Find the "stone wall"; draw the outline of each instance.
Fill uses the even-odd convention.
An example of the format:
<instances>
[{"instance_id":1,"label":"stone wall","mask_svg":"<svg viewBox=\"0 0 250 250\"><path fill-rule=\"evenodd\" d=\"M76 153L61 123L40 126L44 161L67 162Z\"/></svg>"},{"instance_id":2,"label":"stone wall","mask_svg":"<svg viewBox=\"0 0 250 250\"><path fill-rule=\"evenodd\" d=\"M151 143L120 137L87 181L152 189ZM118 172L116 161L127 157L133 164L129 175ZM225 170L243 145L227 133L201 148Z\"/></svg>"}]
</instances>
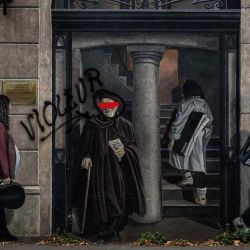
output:
<instances>
[{"instance_id":1,"label":"stone wall","mask_svg":"<svg viewBox=\"0 0 250 250\"><path fill-rule=\"evenodd\" d=\"M240 68L241 70L240 74L241 80L240 85L241 115L240 125L241 135L241 145L242 147L250 133L250 70L249 72L250 64L250 29L249 25L250 21L250 0L242 0L241 3L241 44L240 48L241 56ZM241 200L240 209L242 213L246 208L250 207L250 168L245 166L241 166Z\"/></svg>"},{"instance_id":2,"label":"stone wall","mask_svg":"<svg viewBox=\"0 0 250 250\"><path fill-rule=\"evenodd\" d=\"M13 0L11 4L8 4L7 15L2 15L2 9L0 9L0 63L1 67L0 74L0 93L2 93L2 81L7 80L32 80L36 82L38 91L37 98L37 104L32 106L18 106L12 105L10 120L10 130L13 135L21 155L20 169L17 177L17 181L24 185L26 193L26 200L24 206L17 210L8 210L7 212L9 227L12 233L18 236L38 236L49 235L51 231L51 144L51 138L44 142L40 142L38 137L40 132L35 122L34 124L36 139L31 141L20 124L20 121L26 121L27 114L34 108L38 109L41 112L44 100L51 100L51 73L52 69L51 54L52 49L51 36L51 4L50 0Z\"/></svg>"}]
</instances>

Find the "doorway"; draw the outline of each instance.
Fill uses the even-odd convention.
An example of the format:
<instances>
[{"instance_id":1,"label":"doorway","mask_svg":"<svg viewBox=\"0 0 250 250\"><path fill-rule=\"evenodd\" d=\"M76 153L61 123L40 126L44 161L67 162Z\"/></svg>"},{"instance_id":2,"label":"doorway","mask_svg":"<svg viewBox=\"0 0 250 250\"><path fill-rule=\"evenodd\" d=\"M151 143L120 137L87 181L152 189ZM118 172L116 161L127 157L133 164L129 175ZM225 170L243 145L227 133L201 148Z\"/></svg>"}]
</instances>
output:
<instances>
[{"instance_id":1,"label":"doorway","mask_svg":"<svg viewBox=\"0 0 250 250\"><path fill-rule=\"evenodd\" d=\"M238 103L237 88L238 81L237 77L238 53L237 47L238 33L230 33L172 32L142 32L138 33L114 32L58 32L54 32L54 74L53 91L54 101L56 101L56 95L64 96L66 89L70 89L72 94L72 102L79 103L78 87L79 77L84 78L88 69L96 70L93 74L98 72L104 88L108 89L117 93L126 101L126 111L123 116L132 121L133 99L133 61L126 47L136 44L149 44L165 46L165 51L162 56L160 68L160 130L162 135L173 110L180 100L179 88L182 82L187 79L195 79L202 85L215 120L212 138L207 149L207 165L208 173L207 180L209 188L208 193L209 201L207 207L198 207L192 201L190 195L193 189L181 190L173 183L181 176L166 163L167 153L165 148L161 148L162 202L162 215L166 217L174 217L178 216L187 217L215 216L222 223L228 221L237 210L237 205L231 206L229 197L237 197L237 177L237 170L227 167L237 163L234 158L229 158L229 151L237 140L238 133L237 128L237 107ZM74 149L84 124L83 119L71 129L73 123L67 123L67 126L53 135L54 158L53 173L53 231L59 229L68 231L72 231L72 210L69 197L70 189L70 172L72 167L74 155ZM87 97L84 105L79 105L81 112L95 112L91 102L91 98ZM70 120L74 115L74 111L65 118L60 118ZM230 178L234 179L230 190L228 184ZM91 94L90 85L86 92Z\"/></svg>"}]
</instances>

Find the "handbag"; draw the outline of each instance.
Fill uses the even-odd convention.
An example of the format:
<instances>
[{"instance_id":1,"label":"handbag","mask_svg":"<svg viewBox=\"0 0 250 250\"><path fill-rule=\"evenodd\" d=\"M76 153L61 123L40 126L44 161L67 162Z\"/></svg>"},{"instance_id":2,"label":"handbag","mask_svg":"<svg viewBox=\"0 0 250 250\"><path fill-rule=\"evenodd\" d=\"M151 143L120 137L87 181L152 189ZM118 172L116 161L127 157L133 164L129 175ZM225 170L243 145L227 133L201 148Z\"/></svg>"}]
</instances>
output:
<instances>
[{"instance_id":1,"label":"handbag","mask_svg":"<svg viewBox=\"0 0 250 250\"><path fill-rule=\"evenodd\" d=\"M12 183L3 185L0 185L0 208L16 209L21 207L24 203L25 199L25 193L24 189L19 183L13 182Z\"/></svg>"}]
</instances>

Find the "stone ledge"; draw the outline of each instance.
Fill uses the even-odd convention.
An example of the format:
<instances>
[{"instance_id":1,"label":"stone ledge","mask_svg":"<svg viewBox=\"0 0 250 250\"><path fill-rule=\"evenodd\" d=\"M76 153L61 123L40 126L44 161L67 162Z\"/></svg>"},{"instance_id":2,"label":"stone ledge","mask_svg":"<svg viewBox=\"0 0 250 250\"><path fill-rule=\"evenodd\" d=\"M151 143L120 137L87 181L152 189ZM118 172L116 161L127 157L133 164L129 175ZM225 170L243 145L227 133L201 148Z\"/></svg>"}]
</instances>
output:
<instances>
[{"instance_id":1,"label":"stone ledge","mask_svg":"<svg viewBox=\"0 0 250 250\"><path fill-rule=\"evenodd\" d=\"M25 192L25 193L29 195L40 194L40 187L36 186L24 186Z\"/></svg>"}]
</instances>

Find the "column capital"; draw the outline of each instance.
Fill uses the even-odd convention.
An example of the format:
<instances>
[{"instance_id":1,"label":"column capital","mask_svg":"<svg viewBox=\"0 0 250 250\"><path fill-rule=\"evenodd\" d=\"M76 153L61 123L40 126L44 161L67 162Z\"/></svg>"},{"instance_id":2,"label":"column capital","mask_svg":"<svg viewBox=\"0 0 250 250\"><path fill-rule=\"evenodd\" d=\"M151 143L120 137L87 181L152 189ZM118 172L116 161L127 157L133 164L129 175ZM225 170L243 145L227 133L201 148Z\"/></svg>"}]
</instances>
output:
<instances>
[{"instance_id":1,"label":"column capital","mask_svg":"<svg viewBox=\"0 0 250 250\"><path fill-rule=\"evenodd\" d=\"M129 51L132 55L134 64L149 63L153 64L158 66L162 57L162 55L166 48L165 46L144 45L133 45L127 47L128 53Z\"/></svg>"},{"instance_id":2,"label":"column capital","mask_svg":"<svg viewBox=\"0 0 250 250\"><path fill-rule=\"evenodd\" d=\"M163 53L165 51L166 47L167 46L155 45L131 45L127 47L128 52L156 52Z\"/></svg>"}]
</instances>

